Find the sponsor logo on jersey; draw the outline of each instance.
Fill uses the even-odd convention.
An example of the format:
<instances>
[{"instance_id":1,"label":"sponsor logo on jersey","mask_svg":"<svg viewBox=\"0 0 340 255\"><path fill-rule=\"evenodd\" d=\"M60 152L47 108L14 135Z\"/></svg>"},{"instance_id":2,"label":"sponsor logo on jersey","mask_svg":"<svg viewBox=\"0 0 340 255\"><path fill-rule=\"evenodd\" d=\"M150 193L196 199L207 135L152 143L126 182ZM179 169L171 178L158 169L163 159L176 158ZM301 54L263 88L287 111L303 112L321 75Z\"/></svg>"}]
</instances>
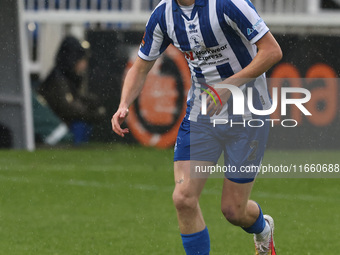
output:
<instances>
[{"instance_id":1,"label":"sponsor logo on jersey","mask_svg":"<svg viewBox=\"0 0 340 255\"><path fill-rule=\"evenodd\" d=\"M226 49L227 49L228 45L227 44L213 49L210 49L212 48L201 50L197 50L186 52L184 53L187 60L194 60L194 54L196 55L198 60L208 61L209 60L215 60L223 57L222 51ZM229 60L229 58L224 59L227 60Z\"/></svg>"}]
</instances>

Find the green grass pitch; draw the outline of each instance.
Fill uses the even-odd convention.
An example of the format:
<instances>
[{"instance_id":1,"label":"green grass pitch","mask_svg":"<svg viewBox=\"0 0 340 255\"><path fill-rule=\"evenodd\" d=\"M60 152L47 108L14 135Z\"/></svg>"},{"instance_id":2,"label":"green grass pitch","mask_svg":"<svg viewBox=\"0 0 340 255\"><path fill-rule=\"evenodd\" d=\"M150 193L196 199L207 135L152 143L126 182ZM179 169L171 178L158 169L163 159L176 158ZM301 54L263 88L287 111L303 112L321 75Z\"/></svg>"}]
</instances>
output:
<instances>
[{"instance_id":1,"label":"green grass pitch","mask_svg":"<svg viewBox=\"0 0 340 255\"><path fill-rule=\"evenodd\" d=\"M34 152L16 151L0 151L0 255L28 255L119 254L129 255L184 254L178 229L176 216L171 197L174 184L172 169L172 150L159 150L136 146L113 145L109 146L86 146L81 148L59 149L41 149ZM340 246L339 238L340 220L340 179L299 179L295 178L277 179L259 178L256 182L251 198L260 203L265 213L269 213L274 217L276 225L275 239L278 254L339 254ZM220 203L222 180L217 178L208 180L201 198L201 205L211 236L212 255L231 255L254 254L252 236L233 226L224 219L220 211ZM339 163L340 151L273 151L267 150L264 164Z\"/></svg>"}]
</instances>

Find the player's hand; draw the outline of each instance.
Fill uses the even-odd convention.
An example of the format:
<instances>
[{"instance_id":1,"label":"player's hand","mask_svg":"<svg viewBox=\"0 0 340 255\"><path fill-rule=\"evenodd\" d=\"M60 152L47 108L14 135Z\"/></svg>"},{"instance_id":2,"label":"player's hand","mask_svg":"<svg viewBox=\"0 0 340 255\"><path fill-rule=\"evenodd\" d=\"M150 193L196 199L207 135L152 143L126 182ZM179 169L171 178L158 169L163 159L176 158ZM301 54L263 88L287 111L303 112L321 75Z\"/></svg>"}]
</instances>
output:
<instances>
[{"instance_id":1,"label":"player's hand","mask_svg":"<svg viewBox=\"0 0 340 255\"><path fill-rule=\"evenodd\" d=\"M128 128L123 129L122 130L121 125L125 120L128 115L129 111L127 107L120 107L117 111L113 116L111 120L112 128L112 130L120 136L123 137L130 132Z\"/></svg>"},{"instance_id":2,"label":"player's hand","mask_svg":"<svg viewBox=\"0 0 340 255\"><path fill-rule=\"evenodd\" d=\"M207 102L207 112L211 118L214 114L219 115L223 107L227 102L229 99L231 95L231 93L229 89L225 88L216 88L215 90L219 96L221 100L222 104L221 104L219 99L217 95L210 89L207 90L213 95L213 96L216 102L216 105L213 99L209 96L208 95Z\"/></svg>"}]
</instances>

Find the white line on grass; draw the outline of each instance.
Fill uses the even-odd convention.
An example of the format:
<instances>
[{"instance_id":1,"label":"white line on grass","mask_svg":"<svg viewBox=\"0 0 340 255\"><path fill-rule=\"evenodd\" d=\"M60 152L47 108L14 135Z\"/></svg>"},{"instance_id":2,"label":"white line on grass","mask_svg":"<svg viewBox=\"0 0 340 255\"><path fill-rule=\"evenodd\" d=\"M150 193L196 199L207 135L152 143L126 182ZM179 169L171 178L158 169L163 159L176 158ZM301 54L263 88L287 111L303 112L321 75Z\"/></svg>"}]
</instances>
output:
<instances>
[{"instance_id":1,"label":"white line on grass","mask_svg":"<svg viewBox=\"0 0 340 255\"><path fill-rule=\"evenodd\" d=\"M33 184L40 183L47 183L57 185L65 185L83 187L87 187L105 189L118 189L127 186L124 184L104 183L95 181L78 180L72 179L64 181L47 180L36 179L21 177L9 177L0 175L0 182L5 182L7 181L19 183ZM340 198L337 198L325 196L316 196L305 194L289 194L266 192L258 191L254 190L253 195L255 197L281 199L295 201L297 200L311 202L316 201L323 202L339 202ZM162 186L142 184L128 184L128 188L136 190L146 191L167 192L171 193L173 189L173 186ZM220 195L222 190L212 189L206 188L203 192L203 194L208 195Z\"/></svg>"}]
</instances>

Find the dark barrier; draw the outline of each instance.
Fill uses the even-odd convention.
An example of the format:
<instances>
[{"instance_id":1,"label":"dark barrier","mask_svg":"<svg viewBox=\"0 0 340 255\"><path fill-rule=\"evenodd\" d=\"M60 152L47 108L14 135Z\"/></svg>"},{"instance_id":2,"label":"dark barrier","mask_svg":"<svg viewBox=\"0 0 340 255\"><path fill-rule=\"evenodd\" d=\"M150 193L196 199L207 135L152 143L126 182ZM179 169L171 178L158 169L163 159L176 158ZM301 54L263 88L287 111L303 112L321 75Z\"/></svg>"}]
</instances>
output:
<instances>
[{"instance_id":1,"label":"dark barrier","mask_svg":"<svg viewBox=\"0 0 340 255\"><path fill-rule=\"evenodd\" d=\"M267 76L271 78L286 78L284 79L271 79L270 87L288 86L293 87L303 87L307 89L311 92L311 100L305 106L312 114L312 116L305 116L296 108L292 108L285 118L290 118L298 120L299 124L297 127L288 129L278 125L271 129L268 145L270 148L309 149L323 149L340 148L340 135L339 131L340 119L340 109L339 105L340 91L338 78L340 74L339 52L340 37L322 36L276 35L276 38L281 46L284 56L281 62L268 72ZM281 118L277 112L270 117L280 119Z\"/></svg>"},{"instance_id":2,"label":"dark barrier","mask_svg":"<svg viewBox=\"0 0 340 255\"><path fill-rule=\"evenodd\" d=\"M278 120L271 130L268 147L282 149L297 149L301 148L312 149L320 149L339 148L340 135L337 131L340 123L339 104L339 84L337 78L340 74L338 45L340 45L340 37L284 35L275 35L282 48L284 55L282 61L267 73L270 92L273 87L300 87L308 89L313 97L305 106L313 115L305 117L297 107L289 107L286 117L280 115L280 107L271 115L271 119L295 119L300 124L293 128L283 127ZM190 85L190 77L184 56L173 47L169 48L151 71L141 96L131 107L128 125L132 132L133 137L142 144L160 147L168 147L174 144L178 127L185 112L186 102L186 94ZM135 58L143 33L139 32L112 32L90 32L88 36L92 49L92 55L90 63L89 86L91 91L100 95L109 112L108 117L108 122L99 124L95 130L95 135L99 140L108 142L119 139L111 130L109 121L118 106L122 82L125 74ZM292 94L291 98L297 98L296 94ZM132 141L131 137L126 141Z\"/></svg>"},{"instance_id":3,"label":"dark barrier","mask_svg":"<svg viewBox=\"0 0 340 255\"><path fill-rule=\"evenodd\" d=\"M26 130L28 130L25 113L24 94L21 76L22 64L20 49L19 27L18 12L18 5L19 1L6 0L2 0L0 6L0 43L1 47L0 60L0 140L0 147L3 148L10 148L9 147L18 149L27 148L30 144Z\"/></svg>"},{"instance_id":4,"label":"dark barrier","mask_svg":"<svg viewBox=\"0 0 340 255\"><path fill-rule=\"evenodd\" d=\"M118 108L121 91L121 85L124 72L125 69L130 57L130 50L132 46L136 48L139 44L143 35L143 32L136 32L122 31L118 32L114 31L88 31L87 35L87 39L90 43L91 47L91 55L89 63L89 90L99 96L107 111L107 121L100 123L94 126L93 134L93 138L98 141L104 142L119 141L130 142L134 141L133 136L128 136L123 140L112 132L110 120L113 114Z\"/></svg>"}]
</instances>

